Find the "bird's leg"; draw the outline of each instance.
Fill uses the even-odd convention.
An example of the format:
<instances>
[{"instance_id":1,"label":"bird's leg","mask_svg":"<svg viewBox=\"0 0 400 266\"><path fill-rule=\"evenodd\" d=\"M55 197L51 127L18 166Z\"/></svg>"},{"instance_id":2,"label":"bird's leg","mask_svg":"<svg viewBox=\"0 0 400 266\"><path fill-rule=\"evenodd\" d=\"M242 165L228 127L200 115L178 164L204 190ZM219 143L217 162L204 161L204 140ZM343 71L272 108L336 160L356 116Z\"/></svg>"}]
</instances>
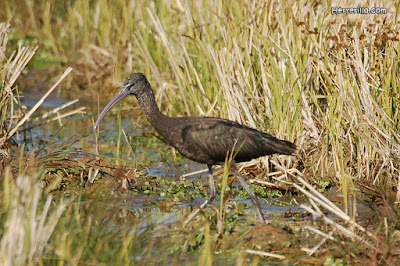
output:
<instances>
[{"instance_id":1,"label":"bird's leg","mask_svg":"<svg viewBox=\"0 0 400 266\"><path fill-rule=\"evenodd\" d=\"M250 196L252 201L256 208L259 218L261 221L261 222L265 224L265 220L263 214L258 200L254 193L250 188L244 179L242 178L237 170L236 165L233 163L231 166L231 170L244 188Z\"/></svg>"},{"instance_id":2,"label":"bird's leg","mask_svg":"<svg viewBox=\"0 0 400 266\"><path fill-rule=\"evenodd\" d=\"M183 226L185 226L198 215L198 213L210 203L214 200L216 194L214 180L212 166L210 165L208 165L209 175L208 173L209 178L210 188L210 193L209 197L200 207L200 208L190 214L186 221L184 222Z\"/></svg>"}]
</instances>

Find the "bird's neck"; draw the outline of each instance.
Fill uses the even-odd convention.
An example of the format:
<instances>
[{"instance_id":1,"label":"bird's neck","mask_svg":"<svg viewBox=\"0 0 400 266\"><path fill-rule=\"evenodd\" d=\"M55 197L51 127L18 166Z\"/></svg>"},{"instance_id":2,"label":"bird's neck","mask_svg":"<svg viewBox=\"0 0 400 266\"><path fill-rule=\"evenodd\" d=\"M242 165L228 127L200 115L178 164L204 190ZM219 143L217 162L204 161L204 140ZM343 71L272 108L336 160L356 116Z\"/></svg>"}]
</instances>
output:
<instances>
[{"instance_id":1,"label":"bird's neck","mask_svg":"<svg viewBox=\"0 0 400 266\"><path fill-rule=\"evenodd\" d=\"M168 117L161 113L156 102L153 90L151 89L137 96L136 97L138 101L138 102L145 114L148 120L156 130L158 130L157 128L160 123L164 120L168 118Z\"/></svg>"}]
</instances>

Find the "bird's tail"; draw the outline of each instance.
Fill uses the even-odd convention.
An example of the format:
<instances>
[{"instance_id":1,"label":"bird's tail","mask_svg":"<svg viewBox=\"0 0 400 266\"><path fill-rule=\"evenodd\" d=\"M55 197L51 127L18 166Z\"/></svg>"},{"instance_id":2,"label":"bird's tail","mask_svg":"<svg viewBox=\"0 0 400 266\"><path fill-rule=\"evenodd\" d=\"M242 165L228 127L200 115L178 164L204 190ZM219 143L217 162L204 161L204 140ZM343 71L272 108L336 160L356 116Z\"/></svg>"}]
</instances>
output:
<instances>
[{"instance_id":1,"label":"bird's tail","mask_svg":"<svg viewBox=\"0 0 400 266\"><path fill-rule=\"evenodd\" d=\"M287 155L291 155L297 150L297 146L293 143L289 141L284 140L280 140L274 137L272 138L274 139L269 139L268 144L273 151L273 153L283 154Z\"/></svg>"}]
</instances>

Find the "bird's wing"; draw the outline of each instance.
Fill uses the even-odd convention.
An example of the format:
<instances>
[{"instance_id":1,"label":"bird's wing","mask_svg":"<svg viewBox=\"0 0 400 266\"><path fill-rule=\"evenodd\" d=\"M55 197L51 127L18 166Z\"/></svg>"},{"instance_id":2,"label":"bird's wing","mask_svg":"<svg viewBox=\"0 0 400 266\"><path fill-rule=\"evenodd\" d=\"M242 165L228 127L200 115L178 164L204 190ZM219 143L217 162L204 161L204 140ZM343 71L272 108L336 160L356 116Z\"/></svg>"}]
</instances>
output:
<instances>
[{"instance_id":1,"label":"bird's wing","mask_svg":"<svg viewBox=\"0 0 400 266\"><path fill-rule=\"evenodd\" d=\"M235 153L237 152L235 159L238 161L246 161L269 153L264 149L266 148L264 144L266 138L270 137L275 138L264 132L253 129L229 120L210 119L208 120L203 120L185 127L182 133L182 138L183 140L193 152L203 152L210 158L215 161L221 162L225 160L227 153L231 151L235 146Z\"/></svg>"}]
</instances>

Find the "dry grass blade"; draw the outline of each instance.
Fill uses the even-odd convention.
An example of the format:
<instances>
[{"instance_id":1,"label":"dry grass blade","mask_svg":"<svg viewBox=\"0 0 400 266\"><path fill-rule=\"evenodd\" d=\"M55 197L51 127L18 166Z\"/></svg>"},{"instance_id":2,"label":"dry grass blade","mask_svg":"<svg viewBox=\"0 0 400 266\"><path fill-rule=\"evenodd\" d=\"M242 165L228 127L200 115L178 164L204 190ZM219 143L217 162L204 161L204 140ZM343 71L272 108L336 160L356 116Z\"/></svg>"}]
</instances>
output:
<instances>
[{"instance_id":1,"label":"dry grass blade","mask_svg":"<svg viewBox=\"0 0 400 266\"><path fill-rule=\"evenodd\" d=\"M69 67L58 80L42 97L31 109L14 127L7 135L6 139L10 139L17 131L32 115L41 105L45 100L63 80L72 70L73 69Z\"/></svg>"},{"instance_id":2,"label":"dry grass blade","mask_svg":"<svg viewBox=\"0 0 400 266\"><path fill-rule=\"evenodd\" d=\"M307 225L307 226L304 227L304 229L311 231L314 233L324 237L330 240L334 240L336 239L332 237L332 233L327 234L313 227Z\"/></svg>"},{"instance_id":3,"label":"dry grass blade","mask_svg":"<svg viewBox=\"0 0 400 266\"><path fill-rule=\"evenodd\" d=\"M357 235L353 232L347 228L335 222L331 219L326 217L325 215L321 215L320 210L319 212L307 206L308 205L301 204L300 207L311 213L316 217L318 218L322 217L323 221L330 225L332 225L338 230L345 235L351 238L353 238L365 244L367 244L363 238Z\"/></svg>"},{"instance_id":4,"label":"dry grass blade","mask_svg":"<svg viewBox=\"0 0 400 266\"><path fill-rule=\"evenodd\" d=\"M332 231L327 234L326 234L315 228L308 226L306 226L305 229L306 229L324 237L316 246L310 249L305 247L301 248L301 250L307 252L308 255L310 256L314 254L328 239L331 240L336 240L332 237L333 233Z\"/></svg>"},{"instance_id":5,"label":"dry grass blade","mask_svg":"<svg viewBox=\"0 0 400 266\"><path fill-rule=\"evenodd\" d=\"M5 67L3 68L7 70L6 76L7 78L7 82L5 88L4 88L6 92L10 94L14 101L17 102L17 100L13 94L11 89L14 84L28 63L32 58L36 52L38 48L38 45L34 48L26 47L19 46L18 51L13 53L10 57Z\"/></svg>"},{"instance_id":6,"label":"dry grass blade","mask_svg":"<svg viewBox=\"0 0 400 266\"><path fill-rule=\"evenodd\" d=\"M254 250L247 249L246 252L250 254L252 254L268 257L276 258L282 260L286 258L285 256L277 254L266 252Z\"/></svg>"},{"instance_id":7,"label":"dry grass blade","mask_svg":"<svg viewBox=\"0 0 400 266\"><path fill-rule=\"evenodd\" d=\"M38 118L35 120L44 119L56 113L57 113L63 109L76 103L80 100L79 99L75 99L73 100L68 102L55 108L49 112L48 112L44 114L39 118Z\"/></svg>"},{"instance_id":8,"label":"dry grass blade","mask_svg":"<svg viewBox=\"0 0 400 266\"><path fill-rule=\"evenodd\" d=\"M39 123L38 123L33 126L27 128L26 130L27 130L40 126L47 124L53 121L59 121L59 123L62 127L63 125L60 119L65 118L74 115L78 115L78 114L82 115L85 113L86 107L81 107L74 109L62 114L57 113L57 115L53 117L49 118L45 120L39 120Z\"/></svg>"}]
</instances>

